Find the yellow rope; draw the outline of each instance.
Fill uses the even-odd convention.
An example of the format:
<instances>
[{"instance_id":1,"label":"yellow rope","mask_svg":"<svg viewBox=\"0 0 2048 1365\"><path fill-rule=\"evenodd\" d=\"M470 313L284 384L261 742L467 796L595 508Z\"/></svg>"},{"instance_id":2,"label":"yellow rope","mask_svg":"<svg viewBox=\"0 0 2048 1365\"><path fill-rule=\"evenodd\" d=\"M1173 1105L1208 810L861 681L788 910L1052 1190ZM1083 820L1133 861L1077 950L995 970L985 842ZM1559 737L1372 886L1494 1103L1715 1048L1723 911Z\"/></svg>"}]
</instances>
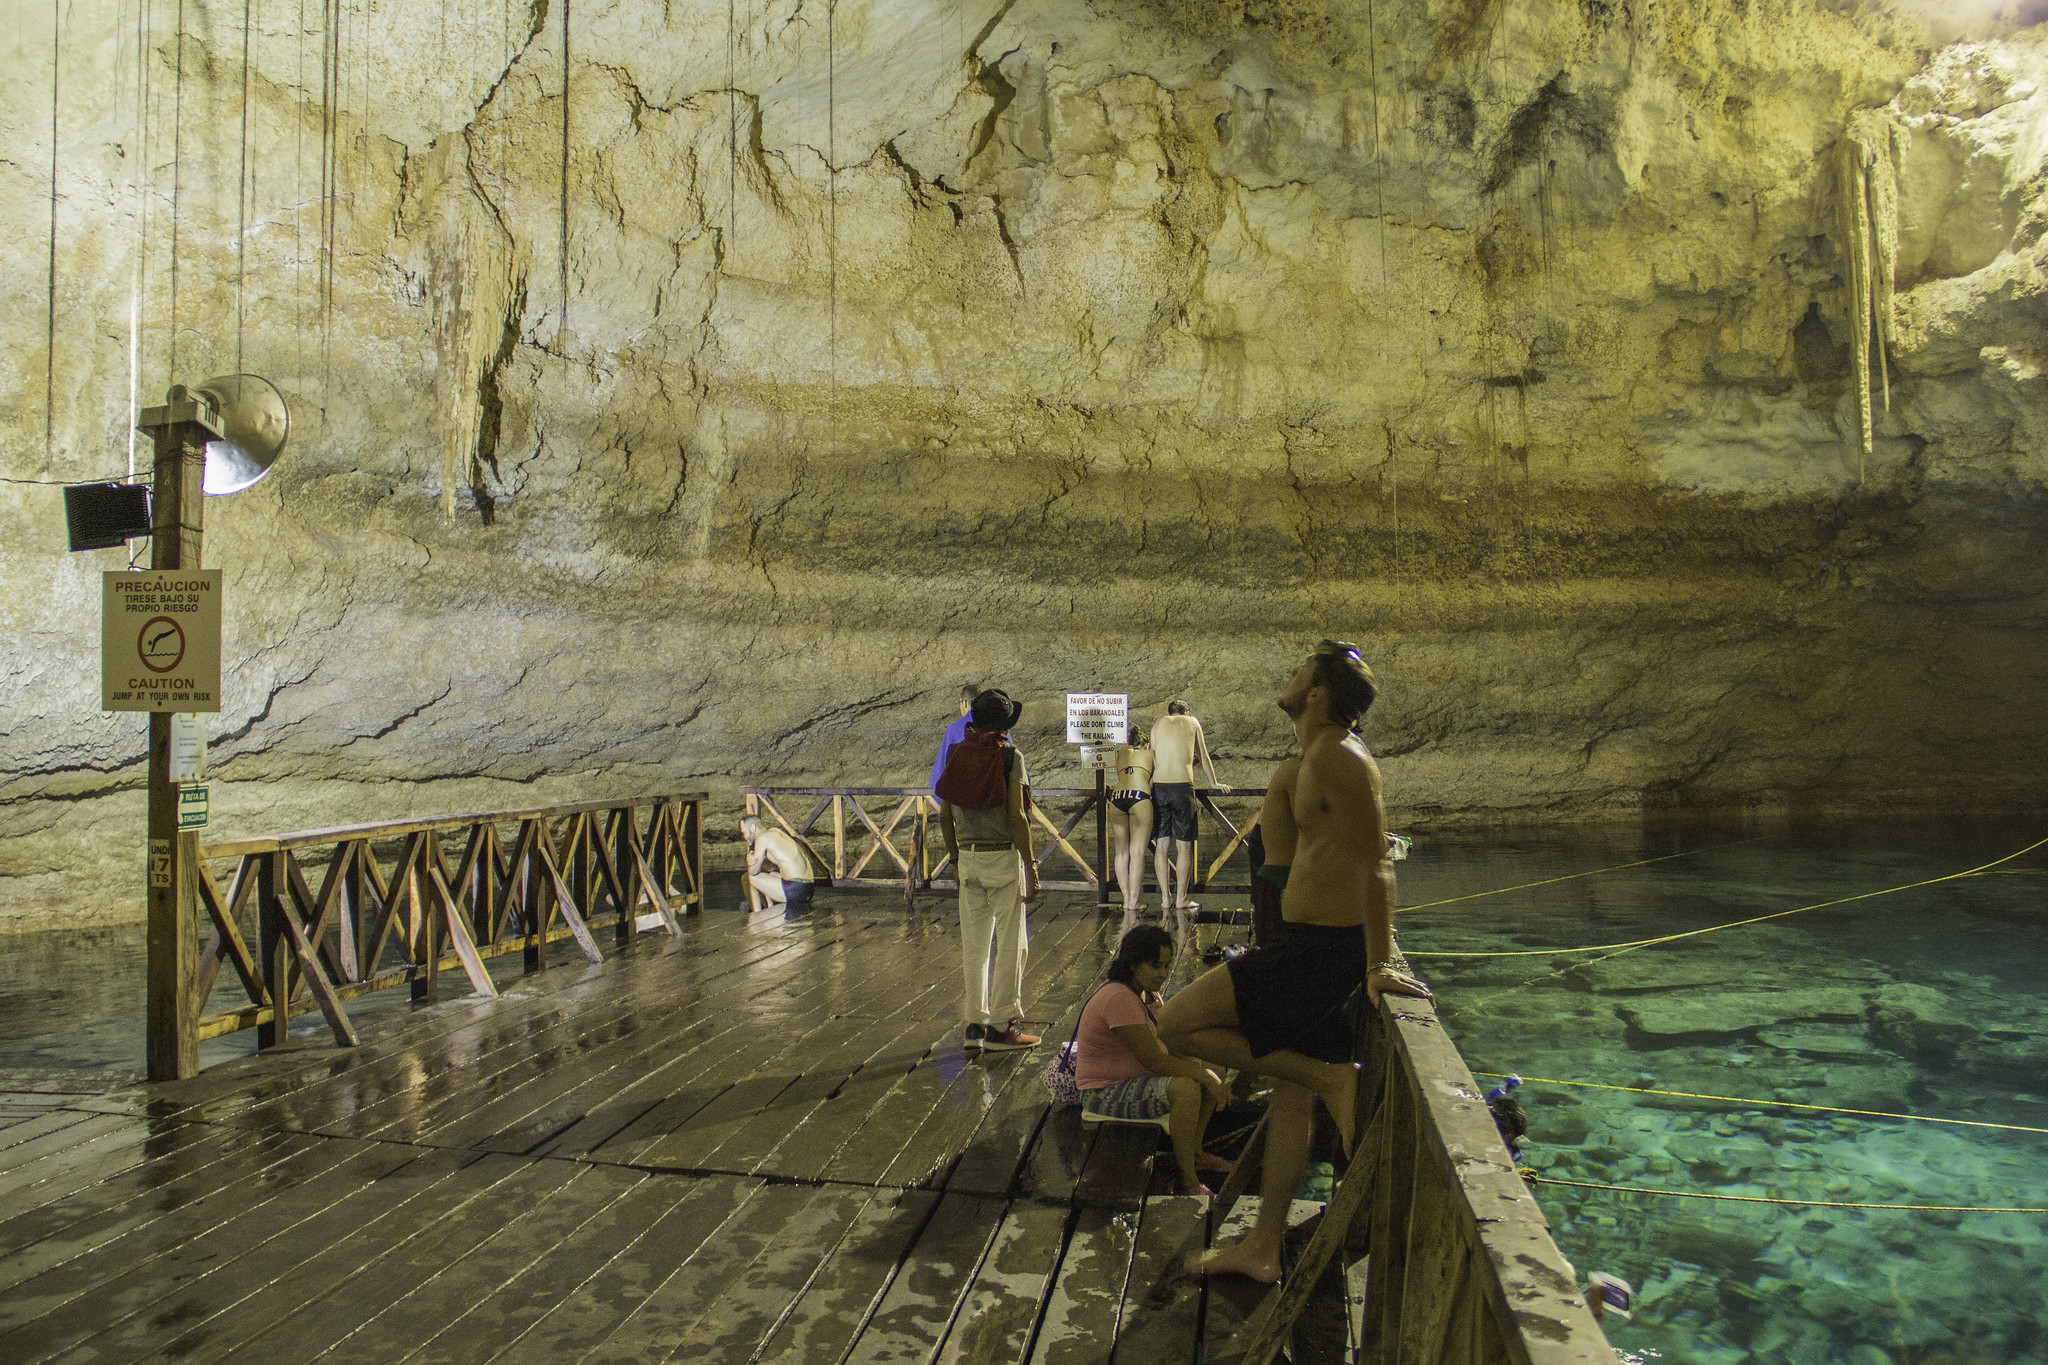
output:
<instances>
[{"instance_id":1,"label":"yellow rope","mask_svg":"<svg viewBox=\"0 0 2048 1365\"><path fill-rule=\"evenodd\" d=\"M1634 949L1682 940L1724 930L1761 923L1807 911L1843 905L1894 893L1925 887L1979 874L2048 844L2048 837L2014 853L1979 867L1903 885L1795 908L1706 928L1636 941L1568 948L1476 952L1406 950L1408 958L1485 958L1558 955Z\"/></svg>"},{"instance_id":2,"label":"yellow rope","mask_svg":"<svg viewBox=\"0 0 2048 1365\"><path fill-rule=\"evenodd\" d=\"M1894 1113L1790 1102L1678 1092L1644 1087L1623 1086L1522 1076L1523 1083L1567 1086L1715 1101L1738 1104L1779 1107L1880 1118L1978 1127L2008 1131L2048 1134L2048 1128ZM1507 1073L1473 1072L1475 1076L1506 1079Z\"/></svg>"},{"instance_id":3,"label":"yellow rope","mask_svg":"<svg viewBox=\"0 0 2048 1365\"><path fill-rule=\"evenodd\" d=\"M1403 913L1523 890L1596 875L1643 866L1700 853L1739 846L1759 841L1763 836L1722 845L1709 846L1620 865L1567 875L1400 908L1396 913Z\"/></svg>"},{"instance_id":4,"label":"yellow rope","mask_svg":"<svg viewBox=\"0 0 2048 1365\"><path fill-rule=\"evenodd\" d=\"M1716 1194L1702 1192L1656 1189L1589 1182L1563 1180L1542 1176L1527 1167L1517 1171L1529 1183L1644 1194L1733 1202L1743 1202L1810 1207L1885 1210L2031 1214L2048 1213L2048 1208L1951 1206L1808 1200Z\"/></svg>"}]
</instances>

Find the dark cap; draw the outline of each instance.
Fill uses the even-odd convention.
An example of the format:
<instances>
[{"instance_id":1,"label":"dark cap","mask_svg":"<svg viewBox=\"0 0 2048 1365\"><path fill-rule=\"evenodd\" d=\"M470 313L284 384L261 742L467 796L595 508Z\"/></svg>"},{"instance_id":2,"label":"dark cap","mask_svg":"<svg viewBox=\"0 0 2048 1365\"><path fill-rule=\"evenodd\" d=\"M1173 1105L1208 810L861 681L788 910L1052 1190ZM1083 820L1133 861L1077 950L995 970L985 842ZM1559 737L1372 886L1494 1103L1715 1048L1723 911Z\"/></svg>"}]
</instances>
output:
<instances>
[{"instance_id":1,"label":"dark cap","mask_svg":"<svg viewBox=\"0 0 2048 1365\"><path fill-rule=\"evenodd\" d=\"M1021 715L1022 704L1011 700L1007 694L999 689L989 689L978 694L972 701L969 714L970 724L977 730L1001 733L1012 729Z\"/></svg>"}]
</instances>

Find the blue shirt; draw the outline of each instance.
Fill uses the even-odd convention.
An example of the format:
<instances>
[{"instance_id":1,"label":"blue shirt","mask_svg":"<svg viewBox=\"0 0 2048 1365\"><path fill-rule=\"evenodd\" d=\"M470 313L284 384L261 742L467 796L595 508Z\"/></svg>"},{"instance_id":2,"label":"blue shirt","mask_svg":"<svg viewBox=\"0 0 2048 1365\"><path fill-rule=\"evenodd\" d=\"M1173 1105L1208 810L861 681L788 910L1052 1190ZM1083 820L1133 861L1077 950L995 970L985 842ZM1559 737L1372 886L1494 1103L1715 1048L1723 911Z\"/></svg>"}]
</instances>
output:
<instances>
[{"instance_id":1,"label":"blue shirt","mask_svg":"<svg viewBox=\"0 0 2048 1365\"><path fill-rule=\"evenodd\" d=\"M931 773L929 785L935 788L943 771L947 756L951 748L964 738L970 718L963 714L951 724L944 733Z\"/></svg>"}]
</instances>

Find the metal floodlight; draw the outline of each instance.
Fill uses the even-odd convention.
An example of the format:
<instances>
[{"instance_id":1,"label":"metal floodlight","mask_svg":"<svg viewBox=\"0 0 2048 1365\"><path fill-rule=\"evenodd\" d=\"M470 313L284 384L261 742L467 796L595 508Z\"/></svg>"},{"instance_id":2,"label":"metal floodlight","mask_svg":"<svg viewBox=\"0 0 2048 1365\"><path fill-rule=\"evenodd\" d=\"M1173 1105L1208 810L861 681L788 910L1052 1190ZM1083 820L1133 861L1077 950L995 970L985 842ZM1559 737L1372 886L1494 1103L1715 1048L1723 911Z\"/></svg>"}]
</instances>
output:
<instances>
[{"instance_id":1,"label":"metal floodlight","mask_svg":"<svg viewBox=\"0 0 2048 1365\"><path fill-rule=\"evenodd\" d=\"M123 546L131 538L150 536L153 530L150 486L110 482L66 486L64 490L65 514L71 552Z\"/></svg>"},{"instance_id":2,"label":"metal floodlight","mask_svg":"<svg viewBox=\"0 0 2048 1365\"><path fill-rule=\"evenodd\" d=\"M289 430L288 408L280 392L268 381L255 375L239 374L212 378L195 387L193 393L216 410L221 437L207 442L202 491L209 496L238 492L255 484L268 473L286 444Z\"/></svg>"}]
</instances>

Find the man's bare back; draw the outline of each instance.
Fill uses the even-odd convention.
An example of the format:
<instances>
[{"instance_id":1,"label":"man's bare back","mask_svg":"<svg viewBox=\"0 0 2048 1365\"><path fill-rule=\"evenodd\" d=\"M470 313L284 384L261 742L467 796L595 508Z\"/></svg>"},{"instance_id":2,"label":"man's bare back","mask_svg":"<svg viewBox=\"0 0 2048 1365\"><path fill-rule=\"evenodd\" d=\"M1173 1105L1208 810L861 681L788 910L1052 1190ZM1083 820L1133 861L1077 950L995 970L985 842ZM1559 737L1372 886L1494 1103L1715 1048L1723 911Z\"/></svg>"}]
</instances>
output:
<instances>
[{"instance_id":1,"label":"man's bare back","mask_svg":"<svg viewBox=\"0 0 2048 1365\"><path fill-rule=\"evenodd\" d=\"M1155 783L1193 783L1195 759L1200 758L1211 786L1218 786L1200 721L1190 715L1178 714L1161 718L1152 727L1151 736L1156 758L1153 779Z\"/></svg>"}]
</instances>

